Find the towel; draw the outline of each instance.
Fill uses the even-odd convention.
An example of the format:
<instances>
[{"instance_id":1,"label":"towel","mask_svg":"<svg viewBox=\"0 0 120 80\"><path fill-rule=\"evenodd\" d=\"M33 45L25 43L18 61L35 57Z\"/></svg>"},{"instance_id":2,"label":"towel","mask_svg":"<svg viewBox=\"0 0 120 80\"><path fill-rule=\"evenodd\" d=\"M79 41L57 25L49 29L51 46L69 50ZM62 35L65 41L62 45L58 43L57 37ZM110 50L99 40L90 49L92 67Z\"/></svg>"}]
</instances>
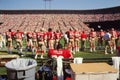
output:
<instances>
[{"instance_id":1,"label":"towel","mask_svg":"<svg viewBox=\"0 0 120 80\"><path fill-rule=\"evenodd\" d=\"M117 78L119 78L119 71L120 61L120 57L112 57L113 65L114 68L118 70L117 74Z\"/></svg>"},{"instance_id":2,"label":"towel","mask_svg":"<svg viewBox=\"0 0 120 80\"><path fill-rule=\"evenodd\" d=\"M59 56L57 59L57 75L58 79L56 80L63 80L63 67L62 58L64 57Z\"/></svg>"},{"instance_id":3,"label":"towel","mask_svg":"<svg viewBox=\"0 0 120 80\"><path fill-rule=\"evenodd\" d=\"M74 59L74 63L77 64L81 64L83 62L83 58L79 57L75 58Z\"/></svg>"}]
</instances>

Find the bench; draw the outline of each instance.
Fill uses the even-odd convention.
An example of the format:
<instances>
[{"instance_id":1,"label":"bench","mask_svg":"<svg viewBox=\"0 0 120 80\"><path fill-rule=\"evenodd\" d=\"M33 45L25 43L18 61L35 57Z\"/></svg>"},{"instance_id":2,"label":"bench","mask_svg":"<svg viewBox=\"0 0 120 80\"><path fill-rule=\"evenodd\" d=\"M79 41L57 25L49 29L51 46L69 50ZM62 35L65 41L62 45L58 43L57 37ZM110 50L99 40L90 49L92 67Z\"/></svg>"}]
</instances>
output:
<instances>
[{"instance_id":1,"label":"bench","mask_svg":"<svg viewBox=\"0 0 120 80\"><path fill-rule=\"evenodd\" d=\"M83 63L93 63L104 62L110 64L108 65L113 65L112 58L83 58ZM40 66L44 64L44 62L45 62L50 59L47 59L49 58L43 59L38 58L37 60L36 58L38 66ZM63 63L68 63L68 64L72 62L73 62L73 58L66 58L68 59L63 59Z\"/></svg>"}]
</instances>

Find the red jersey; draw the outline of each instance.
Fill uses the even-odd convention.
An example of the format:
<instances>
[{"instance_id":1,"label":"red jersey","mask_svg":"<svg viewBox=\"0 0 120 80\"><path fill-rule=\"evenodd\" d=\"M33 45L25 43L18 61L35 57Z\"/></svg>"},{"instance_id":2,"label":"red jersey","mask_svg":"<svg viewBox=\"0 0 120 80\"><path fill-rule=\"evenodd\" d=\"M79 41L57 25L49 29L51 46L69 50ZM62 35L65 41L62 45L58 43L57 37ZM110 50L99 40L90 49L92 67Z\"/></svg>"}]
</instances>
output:
<instances>
[{"instance_id":1,"label":"red jersey","mask_svg":"<svg viewBox=\"0 0 120 80\"><path fill-rule=\"evenodd\" d=\"M41 32L42 33L38 32L37 35L38 41L44 41L45 37L45 33Z\"/></svg>"},{"instance_id":2,"label":"red jersey","mask_svg":"<svg viewBox=\"0 0 120 80\"><path fill-rule=\"evenodd\" d=\"M117 47L118 53L119 55L120 53L120 46Z\"/></svg>"},{"instance_id":3,"label":"red jersey","mask_svg":"<svg viewBox=\"0 0 120 80\"><path fill-rule=\"evenodd\" d=\"M100 37L103 37L105 35L104 31L100 31L99 33Z\"/></svg>"},{"instance_id":4,"label":"red jersey","mask_svg":"<svg viewBox=\"0 0 120 80\"><path fill-rule=\"evenodd\" d=\"M27 38L30 39L32 38L32 33L31 32L27 32Z\"/></svg>"},{"instance_id":5,"label":"red jersey","mask_svg":"<svg viewBox=\"0 0 120 80\"><path fill-rule=\"evenodd\" d=\"M111 31L111 35L115 38L117 37L116 31Z\"/></svg>"},{"instance_id":6,"label":"red jersey","mask_svg":"<svg viewBox=\"0 0 120 80\"><path fill-rule=\"evenodd\" d=\"M35 39L37 39L37 35L36 32L33 32L32 34L32 38Z\"/></svg>"},{"instance_id":7,"label":"red jersey","mask_svg":"<svg viewBox=\"0 0 120 80\"><path fill-rule=\"evenodd\" d=\"M71 58L72 56L70 50L66 49L64 49L64 55L63 53L64 58Z\"/></svg>"},{"instance_id":8,"label":"red jersey","mask_svg":"<svg viewBox=\"0 0 120 80\"><path fill-rule=\"evenodd\" d=\"M40 34L40 32L36 32L37 38Z\"/></svg>"},{"instance_id":9,"label":"red jersey","mask_svg":"<svg viewBox=\"0 0 120 80\"><path fill-rule=\"evenodd\" d=\"M54 38L54 33L52 32L47 32L47 40L53 40Z\"/></svg>"},{"instance_id":10,"label":"red jersey","mask_svg":"<svg viewBox=\"0 0 120 80\"><path fill-rule=\"evenodd\" d=\"M70 58L71 56L71 54L69 50L64 50L66 49L61 50L57 50L51 49L48 51L48 57L57 56L57 57L62 56L65 58Z\"/></svg>"},{"instance_id":11,"label":"red jersey","mask_svg":"<svg viewBox=\"0 0 120 80\"><path fill-rule=\"evenodd\" d=\"M12 32L12 38L14 36L16 32Z\"/></svg>"},{"instance_id":12,"label":"red jersey","mask_svg":"<svg viewBox=\"0 0 120 80\"><path fill-rule=\"evenodd\" d=\"M60 39L62 35L61 33L57 33L56 31L55 35L55 39Z\"/></svg>"},{"instance_id":13,"label":"red jersey","mask_svg":"<svg viewBox=\"0 0 120 80\"><path fill-rule=\"evenodd\" d=\"M117 48L120 52L120 46L119 46Z\"/></svg>"},{"instance_id":14,"label":"red jersey","mask_svg":"<svg viewBox=\"0 0 120 80\"><path fill-rule=\"evenodd\" d=\"M76 38L80 38L80 32L76 31L74 33L74 37Z\"/></svg>"},{"instance_id":15,"label":"red jersey","mask_svg":"<svg viewBox=\"0 0 120 80\"><path fill-rule=\"evenodd\" d=\"M74 39L74 31L68 31L68 34L70 39Z\"/></svg>"},{"instance_id":16,"label":"red jersey","mask_svg":"<svg viewBox=\"0 0 120 80\"><path fill-rule=\"evenodd\" d=\"M13 34L14 36L13 32L6 32L6 37L8 38L12 38Z\"/></svg>"},{"instance_id":17,"label":"red jersey","mask_svg":"<svg viewBox=\"0 0 120 80\"><path fill-rule=\"evenodd\" d=\"M96 32L94 31L92 32L90 32L89 36L93 38L97 37L96 36Z\"/></svg>"},{"instance_id":18,"label":"red jersey","mask_svg":"<svg viewBox=\"0 0 120 80\"><path fill-rule=\"evenodd\" d=\"M17 39L22 39L23 32L18 32L15 34L16 38Z\"/></svg>"},{"instance_id":19,"label":"red jersey","mask_svg":"<svg viewBox=\"0 0 120 80\"><path fill-rule=\"evenodd\" d=\"M81 35L82 40L83 38L86 39L87 38L87 34L83 33Z\"/></svg>"},{"instance_id":20,"label":"red jersey","mask_svg":"<svg viewBox=\"0 0 120 80\"><path fill-rule=\"evenodd\" d=\"M118 38L119 34L119 33L120 32L116 31L116 35Z\"/></svg>"}]
</instances>

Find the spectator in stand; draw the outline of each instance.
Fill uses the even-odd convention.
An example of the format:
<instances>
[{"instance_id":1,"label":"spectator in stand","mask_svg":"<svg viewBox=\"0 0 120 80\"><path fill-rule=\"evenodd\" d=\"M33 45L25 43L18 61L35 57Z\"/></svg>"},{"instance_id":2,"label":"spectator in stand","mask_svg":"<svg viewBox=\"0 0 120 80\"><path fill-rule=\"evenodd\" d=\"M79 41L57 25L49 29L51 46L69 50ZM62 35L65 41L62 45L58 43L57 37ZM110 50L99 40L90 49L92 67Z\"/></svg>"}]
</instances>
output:
<instances>
[{"instance_id":1,"label":"spectator in stand","mask_svg":"<svg viewBox=\"0 0 120 80\"><path fill-rule=\"evenodd\" d=\"M64 58L73 58L73 56L69 50L67 49L63 49L61 44L60 43L57 45L57 49L50 49L48 52L48 57L51 58L56 58L60 56L62 56Z\"/></svg>"}]
</instances>

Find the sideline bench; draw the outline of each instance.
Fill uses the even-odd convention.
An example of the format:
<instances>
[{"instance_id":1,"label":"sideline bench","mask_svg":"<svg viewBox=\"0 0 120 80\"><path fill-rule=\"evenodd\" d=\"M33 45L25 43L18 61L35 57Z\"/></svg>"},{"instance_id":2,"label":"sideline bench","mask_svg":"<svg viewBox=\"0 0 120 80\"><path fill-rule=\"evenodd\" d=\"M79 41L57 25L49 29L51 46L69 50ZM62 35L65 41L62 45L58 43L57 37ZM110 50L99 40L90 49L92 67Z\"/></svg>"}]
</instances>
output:
<instances>
[{"instance_id":1,"label":"sideline bench","mask_svg":"<svg viewBox=\"0 0 120 80\"><path fill-rule=\"evenodd\" d=\"M0 67L4 67L6 65L4 64L11 60L14 59L18 58L20 56L16 55L0 55Z\"/></svg>"},{"instance_id":2,"label":"sideline bench","mask_svg":"<svg viewBox=\"0 0 120 80\"><path fill-rule=\"evenodd\" d=\"M113 65L112 58L83 58L83 63L95 63L104 62L110 64L108 65ZM44 65L42 64L47 61L48 60L50 60L48 58L44 59L41 59L40 58L36 59L37 61L38 66ZM69 64L69 63L73 62L73 58L69 58L67 59L63 59L63 64L64 62Z\"/></svg>"}]
</instances>

